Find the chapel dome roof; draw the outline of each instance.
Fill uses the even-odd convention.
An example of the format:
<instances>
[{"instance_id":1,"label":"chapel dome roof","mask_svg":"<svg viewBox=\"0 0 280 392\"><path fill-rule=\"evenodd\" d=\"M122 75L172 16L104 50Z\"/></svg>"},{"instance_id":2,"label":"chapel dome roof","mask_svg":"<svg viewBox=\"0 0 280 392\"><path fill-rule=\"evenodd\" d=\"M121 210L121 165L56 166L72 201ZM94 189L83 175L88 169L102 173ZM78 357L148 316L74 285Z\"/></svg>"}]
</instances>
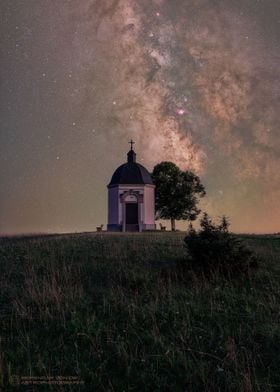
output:
<instances>
[{"instance_id":1,"label":"chapel dome roof","mask_svg":"<svg viewBox=\"0 0 280 392\"><path fill-rule=\"evenodd\" d=\"M153 184L153 181L151 175L145 167L140 164L136 162L136 154L132 148L127 155L128 158L127 163L123 164L116 169L114 173L108 186L123 184Z\"/></svg>"}]
</instances>

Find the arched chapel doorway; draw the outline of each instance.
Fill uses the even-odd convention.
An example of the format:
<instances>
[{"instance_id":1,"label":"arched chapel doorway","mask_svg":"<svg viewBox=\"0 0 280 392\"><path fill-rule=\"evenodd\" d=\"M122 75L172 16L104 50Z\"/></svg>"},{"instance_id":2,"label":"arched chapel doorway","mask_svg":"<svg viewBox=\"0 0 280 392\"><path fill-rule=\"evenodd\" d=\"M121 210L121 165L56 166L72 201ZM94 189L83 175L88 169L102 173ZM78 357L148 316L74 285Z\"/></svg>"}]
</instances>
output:
<instances>
[{"instance_id":1,"label":"arched chapel doorway","mask_svg":"<svg viewBox=\"0 0 280 392\"><path fill-rule=\"evenodd\" d=\"M123 224L122 231L139 231L139 227L141 214L141 207L140 203L143 202L143 196L139 194L140 193L136 191L131 190L124 192L121 196L121 203L123 210L123 221L122 219Z\"/></svg>"}]
</instances>

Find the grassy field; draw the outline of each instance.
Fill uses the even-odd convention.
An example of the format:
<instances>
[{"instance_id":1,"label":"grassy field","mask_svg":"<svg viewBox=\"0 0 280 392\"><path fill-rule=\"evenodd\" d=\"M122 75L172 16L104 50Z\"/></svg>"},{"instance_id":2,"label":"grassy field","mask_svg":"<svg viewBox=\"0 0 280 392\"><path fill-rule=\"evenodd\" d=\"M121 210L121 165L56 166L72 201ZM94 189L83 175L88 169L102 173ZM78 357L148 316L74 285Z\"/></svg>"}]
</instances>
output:
<instances>
[{"instance_id":1,"label":"grassy field","mask_svg":"<svg viewBox=\"0 0 280 392\"><path fill-rule=\"evenodd\" d=\"M4 391L17 390L12 384L21 383L20 390L119 391L266 391L280 391L280 238L255 236L243 238L260 258L259 267L247 276L241 276L230 281L217 276L209 280L191 270L184 273L176 265L184 259L186 252L183 242L184 233L145 233L141 234L83 234L28 238L0 238L0 327L1 333L0 386ZM23 381L32 376L47 380L48 385L37 385L24 388ZM66 379L61 379L64 385L51 384L50 380L57 381L59 377L79 377L73 380L85 384L66 384Z\"/></svg>"}]
</instances>

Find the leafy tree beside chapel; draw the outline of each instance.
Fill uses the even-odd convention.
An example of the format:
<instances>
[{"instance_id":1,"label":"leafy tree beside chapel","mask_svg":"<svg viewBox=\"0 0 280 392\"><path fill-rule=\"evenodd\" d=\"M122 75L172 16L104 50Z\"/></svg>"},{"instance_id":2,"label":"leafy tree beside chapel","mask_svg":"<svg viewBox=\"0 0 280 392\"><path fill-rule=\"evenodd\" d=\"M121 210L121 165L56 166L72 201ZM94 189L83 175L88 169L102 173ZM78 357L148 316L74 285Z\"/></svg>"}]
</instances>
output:
<instances>
[{"instance_id":1,"label":"leafy tree beside chapel","mask_svg":"<svg viewBox=\"0 0 280 392\"><path fill-rule=\"evenodd\" d=\"M156 213L159 218L171 220L171 227L172 231L175 231L175 220L187 220L191 221L195 220L200 212L197 205L200 199L206 195L205 190L200 180L200 178L190 171L183 171L175 164L171 162L161 162L154 167L152 174L153 181L156 187L155 192L155 201Z\"/></svg>"}]
</instances>

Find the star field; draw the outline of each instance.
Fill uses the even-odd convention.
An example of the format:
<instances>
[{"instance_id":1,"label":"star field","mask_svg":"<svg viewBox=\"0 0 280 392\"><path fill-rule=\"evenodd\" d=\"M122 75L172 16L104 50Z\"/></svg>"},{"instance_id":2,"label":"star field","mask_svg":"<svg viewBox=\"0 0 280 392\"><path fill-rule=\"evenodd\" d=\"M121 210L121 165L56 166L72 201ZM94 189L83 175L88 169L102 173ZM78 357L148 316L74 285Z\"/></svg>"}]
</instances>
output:
<instances>
[{"instance_id":1,"label":"star field","mask_svg":"<svg viewBox=\"0 0 280 392\"><path fill-rule=\"evenodd\" d=\"M48 0L12 1L4 0L2 5L1 36L1 60L0 197L0 233L61 232L91 231L107 220L107 185L115 168L126 160L129 139L134 139L138 160L152 171L153 166L163 160L173 161L182 168L195 171L205 184L207 195L201 207L215 217L226 213L230 218L233 230L243 232L279 232L280 166L279 108L280 80L280 4L278 0L86 0L79 2L71 0L52 1Z\"/></svg>"}]
</instances>

